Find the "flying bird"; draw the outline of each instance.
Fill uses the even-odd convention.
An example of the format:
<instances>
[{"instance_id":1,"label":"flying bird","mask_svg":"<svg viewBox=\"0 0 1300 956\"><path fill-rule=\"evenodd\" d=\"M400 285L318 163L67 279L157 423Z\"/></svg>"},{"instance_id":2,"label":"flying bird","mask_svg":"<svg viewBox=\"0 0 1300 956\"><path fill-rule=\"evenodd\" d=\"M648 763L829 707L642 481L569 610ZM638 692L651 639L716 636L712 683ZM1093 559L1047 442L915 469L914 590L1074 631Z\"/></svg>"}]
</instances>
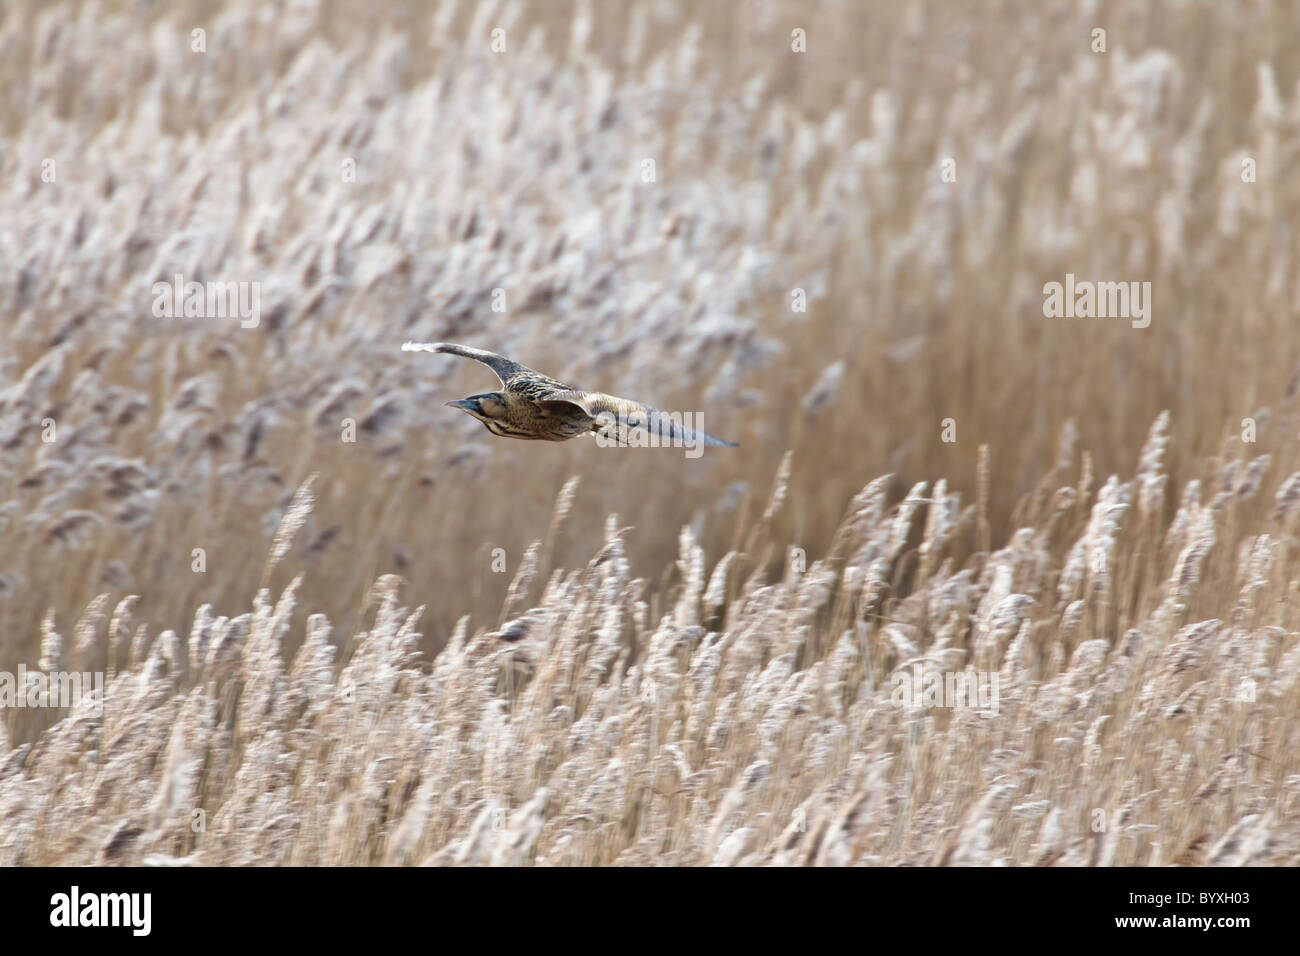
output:
<instances>
[{"instance_id":1,"label":"flying bird","mask_svg":"<svg viewBox=\"0 0 1300 956\"><path fill-rule=\"evenodd\" d=\"M640 402L578 388L560 382L495 353L458 344L406 342L401 351L441 352L472 359L493 369L503 388L444 403L477 418L493 435L528 440L561 441L589 434L618 445L703 445L737 447L736 443L724 441L688 425L689 416L670 415Z\"/></svg>"}]
</instances>

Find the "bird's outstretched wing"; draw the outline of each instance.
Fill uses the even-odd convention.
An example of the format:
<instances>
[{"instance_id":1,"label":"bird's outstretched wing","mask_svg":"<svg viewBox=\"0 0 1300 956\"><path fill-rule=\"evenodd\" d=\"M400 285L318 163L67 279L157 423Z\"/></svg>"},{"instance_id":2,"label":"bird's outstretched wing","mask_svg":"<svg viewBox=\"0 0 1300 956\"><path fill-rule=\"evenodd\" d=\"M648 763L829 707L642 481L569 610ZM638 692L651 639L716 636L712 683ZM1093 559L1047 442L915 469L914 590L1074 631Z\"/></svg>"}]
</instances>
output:
<instances>
[{"instance_id":1,"label":"bird's outstretched wing","mask_svg":"<svg viewBox=\"0 0 1300 956\"><path fill-rule=\"evenodd\" d=\"M402 345L402 351L420 351L448 353L472 359L486 365L495 372L502 385L506 385L509 379L522 373L529 373L533 371L498 354L476 348L450 343L429 343L407 342Z\"/></svg>"},{"instance_id":2,"label":"bird's outstretched wing","mask_svg":"<svg viewBox=\"0 0 1300 956\"><path fill-rule=\"evenodd\" d=\"M739 447L736 443L725 441L691 426L690 416L672 415L640 402L603 393L575 390L548 396L549 401L569 402L583 409L594 421L594 430L623 444L639 444L630 434L639 430L645 437L654 436L661 442L698 444L731 447Z\"/></svg>"},{"instance_id":3,"label":"bird's outstretched wing","mask_svg":"<svg viewBox=\"0 0 1300 956\"><path fill-rule=\"evenodd\" d=\"M534 370L498 354L472 347L451 343L430 343L408 342L402 345L402 351L422 351L447 353L475 360L491 368L507 391L516 391L533 398L541 397L544 393L573 391L572 387L554 380Z\"/></svg>"}]
</instances>

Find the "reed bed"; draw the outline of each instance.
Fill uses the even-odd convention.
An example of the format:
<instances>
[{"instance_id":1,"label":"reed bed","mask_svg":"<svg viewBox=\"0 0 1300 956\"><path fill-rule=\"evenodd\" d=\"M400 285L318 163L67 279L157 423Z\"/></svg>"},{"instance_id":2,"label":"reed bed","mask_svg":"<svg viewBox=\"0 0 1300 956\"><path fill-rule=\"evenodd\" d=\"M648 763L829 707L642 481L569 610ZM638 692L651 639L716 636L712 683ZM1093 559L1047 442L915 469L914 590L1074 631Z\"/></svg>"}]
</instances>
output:
<instances>
[{"instance_id":1,"label":"reed bed","mask_svg":"<svg viewBox=\"0 0 1300 956\"><path fill-rule=\"evenodd\" d=\"M1284 55L1300 14L1289 5L1152 3L852 4L329 3L40 3L23 0L0 9L0 666L104 672L103 708L0 710L0 864L1289 865L1300 859L1300 597L1297 590L1299 283L1291 225L1300 217L1300 64ZM742 443L692 461L676 452L500 441L441 403L489 387L487 372L446 357L398 353L405 339L468 341L571 381L702 414L705 429ZM1067 275L1153 283L1152 323L1044 317L1042 287ZM259 284L260 319L155 317L153 288L175 277ZM987 707L899 702L899 679L971 671L997 682Z\"/></svg>"},{"instance_id":2,"label":"reed bed","mask_svg":"<svg viewBox=\"0 0 1300 956\"><path fill-rule=\"evenodd\" d=\"M915 486L891 505L889 476L869 483L853 500L826 557L771 578L753 556L775 545L770 528L788 490L783 472L745 545L710 566L689 528L680 537L680 587L653 617L649 581L634 577L617 519L611 516L603 545L584 567L553 572L534 605L523 607L537 562L523 564L498 627L471 633L465 618L431 662L419 652L422 607L409 607L401 579L385 574L371 590L366 626L336 646L328 618L312 613L296 653L285 653L302 579L231 618L203 605L186 634L133 627L132 598L87 609L72 642L47 629L43 647L51 669L97 667L104 647L128 649L98 713L81 708L0 764L0 861L180 864L842 864L1231 865L1294 862L1300 843L1300 749L1296 745L1300 666L1293 567L1299 472L1268 496L1258 467L1231 465L1189 482L1170 521L1161 519L1168 416L1155 422L1133 479L1095 481L1087 457L1076 463L1068 439L1041 493L1021 503L1028 525L1000 548L960 567L953 557L981 520L943 481ZM896 675L950 672L968 666L997 673L997 695L983 706L935 707L898 699ZM301 493L280 531L286 537L311 504ZM1226 556L1219 537L1232 526L1250 528ZM556 506L556 526L574 495L570 486Z\"/></svg>"}]
</instances>

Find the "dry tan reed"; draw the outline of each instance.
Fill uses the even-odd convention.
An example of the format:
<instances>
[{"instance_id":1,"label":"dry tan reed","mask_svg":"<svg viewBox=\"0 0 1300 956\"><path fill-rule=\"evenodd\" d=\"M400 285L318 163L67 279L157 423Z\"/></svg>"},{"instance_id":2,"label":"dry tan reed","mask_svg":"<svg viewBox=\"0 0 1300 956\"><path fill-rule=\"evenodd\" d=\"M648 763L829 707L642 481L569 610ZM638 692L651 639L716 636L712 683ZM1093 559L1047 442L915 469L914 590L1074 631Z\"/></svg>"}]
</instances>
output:
<instances>
[{"instance_id":1,"label":"dry tan reed","mask_svg":"<svg viewBox=\"0 0 1300 956\"><path fill-rule=\"evenodd\" d=\"M0 864L1246 865L1300 861L1299 453L1300 283L1291 224L1300 220L1300 65L1283 44L1300 33L1300 9L1287 4L1025 2L996 5L755 3L390 3L296 0L269 20L257 2L15 2L0 10L0 666L104 672L104 706L0 712ZM697 412L742 448L705 457L499 441L440 403L490 386L481 368L396 351L405 339L471 341L578 382ZM1041 288L1068 273L1154 283L1152 324L1044 318ZM186 279L260 283L261 321L153 316L153 282ZM898 675L941 678L969 669L998 680L991 705L944 707L897 699ZM1088 49L1095 25L1108 29L1107 53ZM807 30L808 53L791 53L791 29Z\"/></svg>"}]
</instances>

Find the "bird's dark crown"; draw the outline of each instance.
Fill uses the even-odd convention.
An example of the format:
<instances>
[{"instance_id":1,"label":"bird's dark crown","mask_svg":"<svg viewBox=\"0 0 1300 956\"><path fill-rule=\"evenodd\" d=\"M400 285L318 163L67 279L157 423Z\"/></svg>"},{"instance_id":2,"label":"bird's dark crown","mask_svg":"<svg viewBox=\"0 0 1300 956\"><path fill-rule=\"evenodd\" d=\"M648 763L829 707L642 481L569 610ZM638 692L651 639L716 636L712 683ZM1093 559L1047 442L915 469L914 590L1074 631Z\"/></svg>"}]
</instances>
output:
<instances>
[{"instance_id":1,"label":"bird's dark crown","mask_svg":"<svg viewBox=\"0 0 1300 956\"><path fill-rule=\"evenodd\" d=\"M458 408L478 419L484 421L500 418L505 414L508 402L507 396L501 392L489 392L469 396L463 399L447 402L447 405Z\"/></svg>"}]
</instances>

